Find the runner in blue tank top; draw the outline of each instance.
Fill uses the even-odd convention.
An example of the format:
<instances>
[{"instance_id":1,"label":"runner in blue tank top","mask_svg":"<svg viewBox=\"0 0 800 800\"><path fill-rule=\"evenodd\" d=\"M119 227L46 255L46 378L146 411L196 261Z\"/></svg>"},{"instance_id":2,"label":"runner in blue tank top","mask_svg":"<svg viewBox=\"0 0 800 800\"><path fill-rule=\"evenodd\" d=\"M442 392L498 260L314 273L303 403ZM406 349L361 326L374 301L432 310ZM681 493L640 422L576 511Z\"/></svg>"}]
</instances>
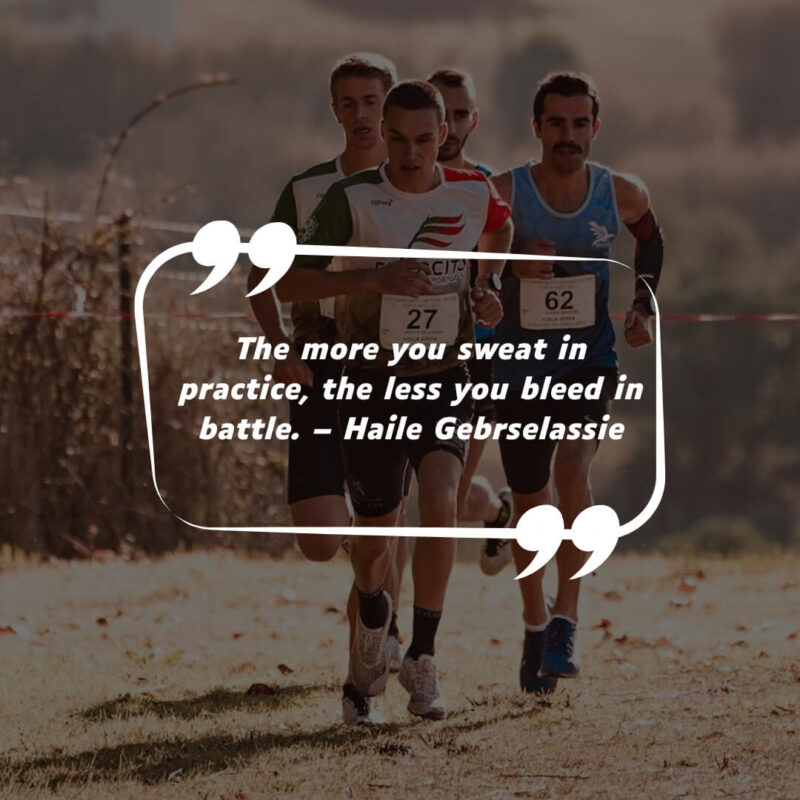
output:
<instances>
[{"instance_id":1,"label":"runner in blue tank top","mask_svg":"<svg viewBox=\"0 0 800 800\"><path fill-rule=\"evenodd\" d=\"M652 309L645 279L655 290L663 258L663 242L644 184L635 176L621 175L587 160L599 128L597 92L590 77L573 72L548 75L538 86L533 106L533 132L542 144L541 162L524 164L494 178L500 195L511 205L515 231L512 252L607 259L609 248L624 223L636 238L635 268L637 275L634 299L624 324L626 342L634 348L652 342ZM602 261L572 262L513 262L503 286L504 317L497 334L499 341L520 342L546 339L548 358L543 361L495 361L495 379L510 384L508 399L496 403L500 422L541 422L545 416L562 423L600 421L609 410L618 377L614 332L608 315L609 265ZM542 589L543 570L520 581L526 627L520 682L525 691L552 691L558 677L576 677L580 671L575 642L578 609L579 581L569 579L583 565L587 554L565 541L557 553L559 589L552 610L546 607ZM551 502L551 462L556 449L553 481L566 527L570 528L578 513L593 504L589 470L598 446L597 440L548 442L500 439L501 455L514 502L514 524L527 509ZM600 400L551 401L521 400L520 389L526 377L541 378L548 374L562 382L584 384L605 378ZM583 360L571 363L556 359L565 333L572 343L585 343L588 352ZM530 562L531 555L513 543L514 557L520 571Z\"/></svg>"},{"instance_id":2,"label":"runner in blue tank top","mask_svg":"<svg viewBox=\"0 0 800 800\"><path fill-rule=\"evenodd\" d=\"M451 68L442 68L433 72L428 79L440 92L444 101L448 131L446 140L439 149L437 161L444 166L460 169L476 170L488 177L493 173L490 168L471 159L465 153L465 144L478 125L479 114L476 102L474 83L469 73ZM483 523L486 528L504 528L511 521L511 490L506 486L496 493L487 478L476 474L487 440L472 437L469 442L466 458L458 490L458 522L463 523ZM492 384L492 361L473 359L467 362L472 383ZM497 417L493 399L475 401L475 417L481 416L494 421ZM494 339L495 329L487 329L476 323L474 327L476 341L490 341ZM482 568L491 570L492 556L498 552L497 543L509 541L492 539L490 556L481 559ZM510 547L503 548L504 561L497 567L496 572L510 559ZM477 276L477 262L473 262L471 279L474 285Z\"/></svg>"}]
</instances>

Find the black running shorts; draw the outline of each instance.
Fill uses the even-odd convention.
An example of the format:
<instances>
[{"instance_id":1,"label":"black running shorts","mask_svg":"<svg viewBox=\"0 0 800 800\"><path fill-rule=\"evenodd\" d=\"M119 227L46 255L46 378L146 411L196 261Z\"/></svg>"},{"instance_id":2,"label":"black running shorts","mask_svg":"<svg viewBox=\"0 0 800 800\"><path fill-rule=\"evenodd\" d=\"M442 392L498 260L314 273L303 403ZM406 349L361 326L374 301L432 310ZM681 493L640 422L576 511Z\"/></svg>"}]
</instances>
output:
<instances>
[{"instance_id":1,"label":"black running shorts","mask_svg":"<svg viewBox=\"0 0 800 800\"><path fill-rule=\"evenodd\" d=\"M337 402L323 399L322 386L327 379L339 379L342 371L341 363L330 361L308 361L307 364L314 374L314 384L303 392L309 398L302 406L296 401L290 401L290 421L293 431L299 434L298 440L289 440L287 500L289 504L325 495L344 495L345 478L338 432ZM333 432L328 435L314 435L314 428L329 428Z\"/></svg>"},{"instance_id":2,"label":"black running shorts","mask_svg":"<svg viewBox=\"0 0 800 800\"><path fill-rule=\"evenodd\" d=\"M456 417L459 422L468 422L472 419L473 405L470 399L455 407L449 404L455 397L455 384L468 381L466 366L461 366L431 375L398 378L397 382L427 389L430 384L442 384L438 399L384 399L389 376L365 371L347 370L347 376L354 384L367 383L373 387L371 398L367 400L340 400L339 405L339 421L346 480L354 510L361 517L375 517L388 514L398 506L407 487L409 462L416 472L422 460L429 452L440 451L453 453L463 464L466 442L454 436L446 439L436 438L435 426L442 417ZM395 425L404 416L408 425L418 423L423 426L419 439L344 439L349 421L367 418L369 422L389 425L392 415L396 415Z\"/></svg>"},{"instance_id":3,"label":"black running shorts","mask_svg":"<svg viewBox=\"0 0 800 800\"><path fill-rule=\"evenodd\" d=\"M600 423L604 415L609 413L618 380L618 370L612 367L582 367L559 379L558 383L586 385L596 381L601 375L605 378L600 396L597 400L582 399L578 400L521 400L520 392L509 389L507 399L495 401L499 421L506 423L540 423L546 416L550 416L552 421L565 424L591 422ZM499 443L502 461L507 481L513 492L525 494L536 492L544 488L549 482L552 456L559 441L518 439L512 440L500 438Z\"/></svg>"}]
</instances>

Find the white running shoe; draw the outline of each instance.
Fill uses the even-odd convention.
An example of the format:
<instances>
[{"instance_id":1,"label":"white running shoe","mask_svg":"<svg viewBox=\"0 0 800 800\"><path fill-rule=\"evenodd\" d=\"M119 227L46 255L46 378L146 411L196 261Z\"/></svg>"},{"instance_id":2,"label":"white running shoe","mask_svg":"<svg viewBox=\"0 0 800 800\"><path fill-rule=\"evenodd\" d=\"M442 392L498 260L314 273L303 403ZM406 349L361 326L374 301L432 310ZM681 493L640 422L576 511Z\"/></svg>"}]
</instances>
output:
<instances>
[{"instance_id":1,"label":"white running shoe","mask_svg":"<svg viewBox=\"0 0 800 800\"><path fill-rule=\"evenodd\" d=\"M480 567L482 572L489 576L495 575L502 571L512 558L512 540L508 539L485 539L481 552L480 559Z\"/></svg>"},{"instance_id":2,"label":"white running shoe","mask_svg":"<svg viewBox=\"0 0 800 800\"><path fill-rule=\"evenodd\" d=\"M386 642L392 615L392 601L390 595L384 590L387 607L386 621L381 628L368 628L364 624L359 613L356 614L356 625L354 646L350 655L350 675L357 690L367 698L380 694L385 688L389 674L389 661Z\"/></svg>"},{"instance_id":3,"label":"white running shoe","mask_svg":"<svg viewBox=\"0 0 800 800\"><path fill-rule=\"evenodd\" d=\"M373 726L386 724L386 718L374 708L369 698L362 696L354 687L350 687L350 691L345 690L342 700L342 715L344 724L351 725Z\"/></svg>"},{"instance_id":4,"label":"white running shoe","mask_svg":"<svg viewBox=\"0 0 800 800\"><path fill-rule=\"evenodd\" d=\"M389 634L386 641L387 653L389 664L390 672L395 673L399 672L402 664L402 652L400 644L396 636Z\"/></svg>"},{"instance_id":5,"label":"white running shoe","mask_svg":"<svg viewBox=\"0 0 800 800\"><path fill-rule=\"evenodd\" d=\"M406 656L403 660L398 677L399 682L410 694L408 709L410 713L432 720L442 720L446 715L446 704L441 694L437 674L437 668L432 656L423 653L416 661Z\"/></svg>"}]
</instances>

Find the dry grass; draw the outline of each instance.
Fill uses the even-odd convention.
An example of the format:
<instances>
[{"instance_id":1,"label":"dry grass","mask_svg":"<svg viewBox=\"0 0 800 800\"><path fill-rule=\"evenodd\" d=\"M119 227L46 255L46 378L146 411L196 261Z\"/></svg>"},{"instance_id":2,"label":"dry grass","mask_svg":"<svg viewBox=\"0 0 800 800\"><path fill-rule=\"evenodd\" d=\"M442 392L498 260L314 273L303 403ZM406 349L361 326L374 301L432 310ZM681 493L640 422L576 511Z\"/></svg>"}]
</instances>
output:
<instances>
[{"instance_id":1,"label":"dry grass","mask_svg":"<svg viewBox=\"0 0 800 800\"><path fill-rule=\"evenodd\" d=\"M2 564L0 583L0 667L4 685L0 698L0 797L118 798L393 797L577 798L710 797L797 798L800 774L797 764L800 662L797 655L798 557L740 561L690 562L650 557L615 557L586 583L582 614L583 678L563 685L550 701L536 701L514 691L521 635L517 592L510 571L495 579L484 578L472 563L456 566L438 650L452 714L442 724L419 722L407 717L403 691L393 678L382 704L391 724L380 733L340 727L338 683L345 663L346 626L342 612L349 574L344 560L328 565L239 559L226 552L137 562ZM252 682L265 682L276 690L272 696L246 696ZM410 630L410 596L405 591L400 630Z\"/></svg>"}]
</instances>

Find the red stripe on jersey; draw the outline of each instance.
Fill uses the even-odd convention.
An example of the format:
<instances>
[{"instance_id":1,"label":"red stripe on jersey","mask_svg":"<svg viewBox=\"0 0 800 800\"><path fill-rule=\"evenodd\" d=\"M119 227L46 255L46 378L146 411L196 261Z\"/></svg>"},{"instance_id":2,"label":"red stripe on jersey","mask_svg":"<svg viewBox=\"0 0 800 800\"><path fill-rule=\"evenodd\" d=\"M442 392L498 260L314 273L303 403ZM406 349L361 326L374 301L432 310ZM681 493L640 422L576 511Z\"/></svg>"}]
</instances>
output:
<instances>
[{"instance_id":1,"label":"red stripe on jersey","mask_svg":"<svg viewBox=\"0 0 800 800\"><path fill-rule=\"evenodd\" d=\"M425 233L431 233L449 235L454 236L458 234L466 227L463 225L452 227L433 225L425 225L423 231Z\"/></svg>"},{"instance_id":2,"label":"red stripe on jersey","mask_svg":"<svg viewBox=\"0 0 800 800\"><path fill-rule=\"evenodd\" d=\"M485 175L477 170L471 169L459 169L447 167L442 167L445 180L449 182L470 181L481 181L486 182L487 180Z\"/></svg>"},{"instance_id":3,"label":"red stripe on jersey","mask_svg":"<svg viewBox=\"0 0 800 800\"><path fill-rule=\"evenodd\" d=\"M428 222L429 221L436 224L441 224L450 225L455 224L461 221L463 215L456 216L433 216L428 218Z\"/></svg>"},{"instance_id":4,"label":"red stripe on jersey","mask_svg":"<svg viewBox=\"0 0 800 800\"><path fill-rule=\"evenodd\" d=\"M443 173L445 180L450 182L471 181L481 182L487 185L489 192L489 203L486 220L483 230L484 234L500 230L511 215L511 209L498 195L493 183L482 173L478 170L458 169L443 167Z\"/></svg>"},{"instance_id":5,"label":"red stripe on jersey","mask_svg":"<svg viewBox=\"0 0 800 800\"><path fill-rule=\"evenodd\" d=\"M511 216L512 212L508 204L503 201L497 193L493 183L487 180L490 189L489 206L483 232L490 233L499 230Z\"/></svg>"},{"instance_id":6,"label":"red stripe on jersey","mask_svg":"<svg viewBox=\"0 0 800 800\"><path fill-rule=\"evenodd\" d=\"M422 242L443 248L447 247L451 243L449 242L435 239L424 236L420 236L415 239L415 242Z\"/></svg>"}]
</instances>

